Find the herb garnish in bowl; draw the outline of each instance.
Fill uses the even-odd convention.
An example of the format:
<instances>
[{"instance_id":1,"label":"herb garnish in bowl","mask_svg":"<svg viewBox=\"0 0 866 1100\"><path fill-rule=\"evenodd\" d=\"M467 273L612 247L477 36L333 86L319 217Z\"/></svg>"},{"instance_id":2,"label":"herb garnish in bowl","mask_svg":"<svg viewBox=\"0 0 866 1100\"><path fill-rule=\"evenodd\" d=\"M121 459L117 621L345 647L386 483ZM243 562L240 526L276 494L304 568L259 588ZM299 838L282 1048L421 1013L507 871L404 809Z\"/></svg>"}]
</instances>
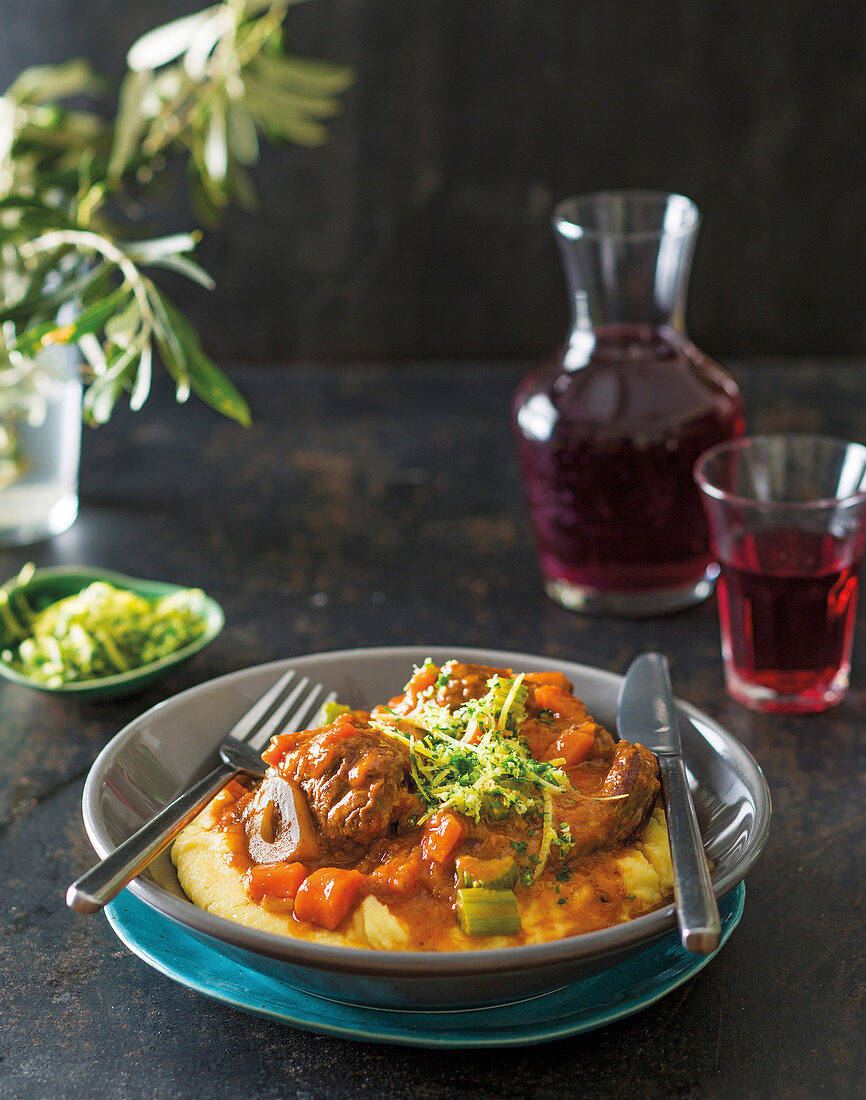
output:
<instances>
[{"instance_id":1,"label":"herb garnish in bowl","mask_svg":"<svg viewBox=\"0 0 866 1100\"><path fill-rule=\"evenodd\" d=\"M219 606L199 589L139 580L113 573L73 569L37 570L29 563L15 579L0 588L0 631L3 647L0 657L0 674L38 689L115 695L138 687L197 652L221 630L225 618Z\"/></svg>"}]
</instances>

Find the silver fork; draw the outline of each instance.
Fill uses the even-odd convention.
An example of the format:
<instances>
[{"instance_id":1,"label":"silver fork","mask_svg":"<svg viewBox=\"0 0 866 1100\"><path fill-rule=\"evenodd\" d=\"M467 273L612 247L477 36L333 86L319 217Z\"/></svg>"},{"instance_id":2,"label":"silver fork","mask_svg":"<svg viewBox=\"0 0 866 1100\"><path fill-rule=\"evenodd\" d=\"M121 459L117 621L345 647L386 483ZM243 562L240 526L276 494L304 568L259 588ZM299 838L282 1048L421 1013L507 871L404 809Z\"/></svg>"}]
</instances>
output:
<instances>
[{"instance_id":1,"label":"silver fork","mask_svg":"<svg viewBox=\"0 0 866 1100\"><path fill-rule=\"evenodd\" d=\"M242 773L260 777L266 773L260 754L273 734L299 731L317 710L337 697L333 691L327 694L320 684L311 685L307 677L296 680L296 673L290 669L253 706L232 728L219 747L220 763L213 771L161 810L156 816L80 877L69 887L66 896L67 904L79 913L88 914L98 911L149 865L169 844L185 825L233 778Z\"/></svg>"}]
</instances>

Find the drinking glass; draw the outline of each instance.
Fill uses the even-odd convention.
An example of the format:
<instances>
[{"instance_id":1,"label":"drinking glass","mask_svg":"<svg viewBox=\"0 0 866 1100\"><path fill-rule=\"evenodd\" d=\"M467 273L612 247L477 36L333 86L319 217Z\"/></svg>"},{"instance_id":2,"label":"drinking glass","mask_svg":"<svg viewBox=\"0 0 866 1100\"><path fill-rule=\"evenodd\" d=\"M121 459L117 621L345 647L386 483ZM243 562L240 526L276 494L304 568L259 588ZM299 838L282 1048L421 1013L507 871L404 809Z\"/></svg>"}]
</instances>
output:
<instances>
[{"instance_id":1,"label":"drinking glass","mask_svg":"<svg viewBox=\"0 0 866 1100\"><path fill-rule=\"evenodd\" d=\"M817 712L839 703L847 693L866 515L866 446L814 434L790 433L748 437L714 446L698 459L695 470L720 568L717 591L726 684L730 696L752 709L781 713Z\"/></svg>"}]
</instances>

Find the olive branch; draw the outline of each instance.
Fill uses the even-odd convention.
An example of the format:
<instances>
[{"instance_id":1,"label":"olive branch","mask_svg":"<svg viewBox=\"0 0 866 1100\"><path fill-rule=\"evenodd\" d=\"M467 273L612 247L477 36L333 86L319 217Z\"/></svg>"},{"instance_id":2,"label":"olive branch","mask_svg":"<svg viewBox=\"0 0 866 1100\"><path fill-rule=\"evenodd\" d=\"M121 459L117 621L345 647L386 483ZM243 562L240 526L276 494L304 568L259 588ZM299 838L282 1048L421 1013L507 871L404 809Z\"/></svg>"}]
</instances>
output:
<instances>
[{"instance_id":1,"label":"olive branch","mask_svg":"<svg viewBox=\"0 0 866 1100\"><path fill-rule=\"evenodd\" d=\"M102 98L107 84L83 59L23 70L0 100L0 390L32 362L36 371L41 350L58 345L77 345L85 362L84 418L91 424L105 423L124 393L134 410L141 408L150 391L153 363L157 358L173 379L179 402L194 394L241 425L250 423L246 401L203 349L195 328L155 281L159 269L176 272L210 290L214 281L192 257L200 236L199 231L135 240L140 201L174 156L186 158L192 209L200 225L212 229L231 203L253 210L257 198L250 171L259 160L261 140L316 146L328 139L325 122L339 112L338 96L352 83L352 71L330 63L292 56L287 47L283 23L292 0L227 0L148 32L131 47L114 117L106 120L93 109L66 106L67 102ZM12 407L0 401L0 416Z\"/></svg>"}]
</instances>

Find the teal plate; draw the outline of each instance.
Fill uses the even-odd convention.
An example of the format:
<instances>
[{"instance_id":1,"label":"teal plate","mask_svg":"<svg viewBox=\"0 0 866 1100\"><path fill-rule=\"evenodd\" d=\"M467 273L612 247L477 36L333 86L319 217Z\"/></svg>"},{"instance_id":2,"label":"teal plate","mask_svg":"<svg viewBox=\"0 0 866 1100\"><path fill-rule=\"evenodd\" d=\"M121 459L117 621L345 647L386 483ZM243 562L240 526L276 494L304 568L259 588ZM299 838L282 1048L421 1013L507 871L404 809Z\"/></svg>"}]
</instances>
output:
<instances>
[{"instance_id":1,"label":"teal plate","mask_svg":"<svg viewBox=\"0 0 866 1100\"><path fill-rule=\"evenodd\" d=\"M122 697L143 689L198 653L220 633L225 623L223 608L211 597L201 591L196 597L195 612L205 624L205 630L195 641L154 662L114 675L53 686L32 679L0 657L0 675L17 684L47 693L91 700ZM129 590L152 601L180 590L183 586L160 581L140 579L109 570L78 566L38 568L22 588L16 576L2 586L14 609L15 594L20 590L25 591L29 604L40 607L78 593L93 582L104 581L116 587ZM12 645L4 620L0 617L0 648Z\"/></svg>"},{"instance_id":2,"label":"teal plate","mask_svg":"<svg viewBox=\"0 0 866 1100\"><path fill-rule=\"evenodd\" d=\"M477 1048L536 1044L593 1030L649 1007L703 969L714 956L696 956L682 950L677 933L671 933L630 958L593 977L526 1001L485 1008L428 1012L359 1007L326 1000L238 964L180 928L125 890L104 909L110 925L123 943L150 966L188 988L230 1006L298 1028L351 1040L434 1048ZM742 917L746 887L741 883L720 902L723 946Z\"/></svg>"}]
</instances>

